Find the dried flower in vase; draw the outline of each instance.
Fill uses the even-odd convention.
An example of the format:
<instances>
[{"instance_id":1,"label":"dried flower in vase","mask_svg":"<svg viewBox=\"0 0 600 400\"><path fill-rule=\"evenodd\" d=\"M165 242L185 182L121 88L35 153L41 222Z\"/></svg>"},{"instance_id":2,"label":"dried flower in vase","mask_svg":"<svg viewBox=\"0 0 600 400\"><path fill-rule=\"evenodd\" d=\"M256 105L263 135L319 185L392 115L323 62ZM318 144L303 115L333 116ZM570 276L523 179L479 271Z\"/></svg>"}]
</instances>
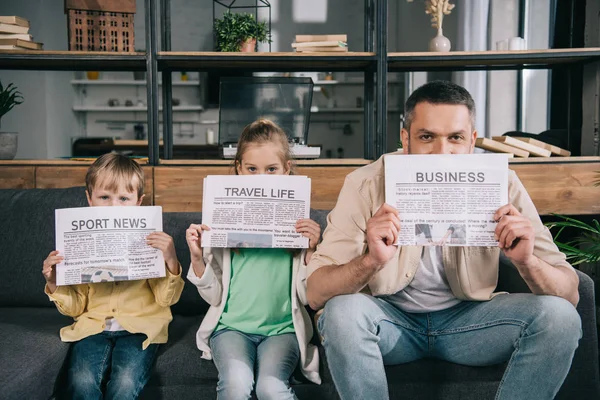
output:
<instances>
[{"instance_id":1,"label":"dried flower in vase","mask_svg":"<svg viewBox=\"0 0 600 400\"><path fill-rule=\"evenodd\" d=\"M454 8L456 4L451 4L449 0L425 0L425 13L431 16L431 26L437 29L437 35L430 41L429 48L430 51L450 51L451 45L450 40L444 36L442 28L444 15L449 15ZM413 2L415 0L406 0L409 2Z\"/></svg>"}]
</instances>

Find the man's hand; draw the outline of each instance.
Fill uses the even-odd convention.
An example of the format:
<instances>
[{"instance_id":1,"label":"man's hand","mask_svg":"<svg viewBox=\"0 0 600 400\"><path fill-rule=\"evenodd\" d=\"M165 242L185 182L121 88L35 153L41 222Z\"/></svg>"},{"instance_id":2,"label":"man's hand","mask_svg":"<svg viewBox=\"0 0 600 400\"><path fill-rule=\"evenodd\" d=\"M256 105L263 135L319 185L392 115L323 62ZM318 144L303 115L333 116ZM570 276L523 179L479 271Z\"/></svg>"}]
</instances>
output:
<instances>
[{"instance_id":1,"label":"man's hand","mask_svg":"<svg viewBox=\"0 0 600 400\"><path fill-rule=\"evenodd\" d=\"M518 210L510 203L498 209L494 215L494 220L499 221L495 230L495 236L499 243L499 247L503 250L505 254L515 265L530 266L535 264L536 258L533 254L535 235L534 229L530 220L526 217L522 216Z\"/></svg>"},{"instance_id":2,"label":"man's hand","mask_svg":"<svg viewBox=\"0 0 600 400\"><path fill-rule=\"evenodd\" d=\"M368 252L363 261L364 266L380 268L392 258L398 247L394 245L397 243L400 229L400 221L398 212L395 208L385 202L374 215L367 221L367 238Z\"/></svg>"},{"instance_id":3,"label":"man's hand","mask_svg":"<svg viewBox=\"0 0 600 400\"><path fill-rule=\"evenodd\" d=\"M45 279L47 283L48 289L50 293L54 293L57 287L56 284L56 264L64 261L64 257L59 255L59 251L51 251L43 263L43 268L42 272Z\"/></svg>"},{"instance_id":4,"label":"man's hand","mask_svg":"<svg viewBox=\"0 0 600 400\"><path fill-rule=\"evenodd\" d=\"M171 236L164 232L158 231L149 234L146 238L146 243L152 247L161 250L167 267L172 274L177 275L180 273L179 268L179 263L177 259L176 253L173 240Z\"/></svg>"}]
</instances>

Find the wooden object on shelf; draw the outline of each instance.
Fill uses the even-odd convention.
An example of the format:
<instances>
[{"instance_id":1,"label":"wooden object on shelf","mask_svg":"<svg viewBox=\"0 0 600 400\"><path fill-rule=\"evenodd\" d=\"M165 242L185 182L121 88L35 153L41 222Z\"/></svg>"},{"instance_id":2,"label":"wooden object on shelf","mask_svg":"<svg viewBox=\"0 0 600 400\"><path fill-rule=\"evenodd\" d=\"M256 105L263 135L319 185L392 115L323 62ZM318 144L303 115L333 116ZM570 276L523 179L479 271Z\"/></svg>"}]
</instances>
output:
<instances>
[{"instance_id":1,"label":"wooden object on shelf","mask_svg":"<svg viewBox=\"0 0 600 400\"><path fill-rule=\"evenodd\" d=\"M65 0L65 12L67 13L69 50L82 51L132 52L134 48L134 18L136 10L136 0Z\"/></svg>"},{"instance_id":2,"label":"wooden object on shelf","mask_svg":"<svg viewBox=\"0 0 600 400\"><path fill-rule=\"evenodd\" d=\"M529 157L529 152L525 150L507 145L490 139L484 138L477 138L475 146L482 149L497 153L503 153L512 154L513 156L526 158Z\"/></svg>"},{"instance_id":3,"label":"wooden object on shelf","mask_svg":"<svg viewBox=\"0 0 600 400\"><path fill-rule=\"evenodd\" d=\"M347 42L347 34L326 34L322 35L295 35L295 43L315 42L330 41L336 41Z\"/></svg>"},{"instance_id":4,"label":"wooden object on shelf","mask_svg":"<svg viewBox=\"0 0 600 400\"><path fill-rule=\"evenodd\" d=\"M509 136L497 136L492 138L493 140L514 147L527 151L533 156L546 157L550 157L552 153L544 148L528 143L522 141Z\"/></svg>"},{"instance_id":5,"label":"wooden object on shelf","mask_svg":"<svg viewBox=\"0 0 600 400\"><path fill-rule=\"evenodd\" d=\"M41 50L44 44L35 42L20 39L12 38L0 38L0 49L8 49L7 45L17 50L26 50L30 49L35 50Z\"/></svg>"},{"instance_id":6,"label":"wooden object on shelf","mask_svg":"<svg viewBox=\"0 0 600 400\"><path fill-rule=\"evenodd\" d=\"M17 16L0 16L0 23L8 24L12 25L16 25L24 27L30 27L30 23L27 19Z\"/></svg>"},{"instance_id":7,"label":"wooden object on shelf","mask_svg":"<svg viewBox=\"0 0 600 400\"><path fill-rule=\"evenodd\" d=\"M536 146L544 148L547 150L551 151L551 153L558 156L567 157L571 156L571 152L567 150L561 148L533 138L527 137L517 137L513 136L514 138Z\"/></svg>"}]
</instances>

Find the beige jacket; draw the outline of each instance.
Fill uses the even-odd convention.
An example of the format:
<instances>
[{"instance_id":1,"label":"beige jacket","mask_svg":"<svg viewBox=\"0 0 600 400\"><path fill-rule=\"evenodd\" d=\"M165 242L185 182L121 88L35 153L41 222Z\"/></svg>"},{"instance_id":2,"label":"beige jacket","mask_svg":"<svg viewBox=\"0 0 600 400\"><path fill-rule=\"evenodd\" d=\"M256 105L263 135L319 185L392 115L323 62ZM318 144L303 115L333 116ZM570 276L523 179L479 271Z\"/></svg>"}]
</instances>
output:
<instances>
[{"instance_id":1,"label":"beige jacket","mask_svg":"<svg viewBox=\"0 0 600 400\"><path fill-rule=\"evenodd\" d=\"M209 340L219 321L224 309L229 292L231 273L231 250L220 248L204 248L204 259L206 266L205 272L201 278L197 277L191 265L188 272L187 279L196 286L201 297L211 306L205 316L196 335L197 346L203 353L202 358L212 359L211 351L209 345ZM299 255L294 257L293 264L291 292L293 325L300 349L300 366L304 376L315 383L320 384L321 380L319 374L319 354L317 348L309 342L313 335L313 328L311 320L304 306L307 304L306 293L306 266L303 261L305 253L304 251Z\"/></svg>"},{"instance_id":2,"label":"beige jacket","mask_svg":"<svg viewBox=\"0 0 600 400\"><path fill-rule=\"evenodd\" d=\"M308 267L308 277L317 269L325 266L345 264L368 251L367 247L366 230L367 222L385 201L384 184L384 155L378 161L354 171L347 176L335 207L328 216L328 225L323 234L323 240L312 257ZM492 298L497 285L500 249L496 247L457 247L443 246L444 266L450 288L456 297L463 300L485 301ZM509 201L524 215L532 221L536 235L534 254L551 265L572 268L566 260L565 255L558 250L549 231L542 223L532 201L514 171L509 171ZM374 277L367 286L372 295L389 295L401 291L411 282L420 263L422 246L399 246L394 256Z\"/></svg>"}]
</instances>

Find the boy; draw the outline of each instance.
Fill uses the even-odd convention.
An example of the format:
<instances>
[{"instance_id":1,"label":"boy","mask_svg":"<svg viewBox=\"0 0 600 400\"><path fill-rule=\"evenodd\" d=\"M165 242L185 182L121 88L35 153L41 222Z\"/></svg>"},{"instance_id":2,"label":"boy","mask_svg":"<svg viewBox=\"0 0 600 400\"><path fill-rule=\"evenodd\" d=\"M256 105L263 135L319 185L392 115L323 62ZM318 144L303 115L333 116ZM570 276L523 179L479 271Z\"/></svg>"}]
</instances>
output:
<instances>
[{"instance_id":1,"label":"boy","mask_svg":"<svg viewBox=\"0 0 600 400\"><path fill-rule=\"evenodd\" d=\"M56 265L65 259L56 251L52 251L43 264L43 274L46 281L45 292L61 313L74 318L76 323L61 329L61 339L66 342L73 342L66 366L67 385L64 394L68 399L85 398L127 399L137 398L149 378L159 344L167 341L169 322L173 319L169 307L178 301L185 283L181 278L181 267L177 258L172 238L164 232L152 232L146 239L149 245L162 251L166 266L166 277L156 279L60 286L56 286ZM142 169L136 162L124 156L111 153L99 157L88 170L86 177L86 196L90 206L140 206L143 198L144 178Z\"/></svg>"}]
</instances>

